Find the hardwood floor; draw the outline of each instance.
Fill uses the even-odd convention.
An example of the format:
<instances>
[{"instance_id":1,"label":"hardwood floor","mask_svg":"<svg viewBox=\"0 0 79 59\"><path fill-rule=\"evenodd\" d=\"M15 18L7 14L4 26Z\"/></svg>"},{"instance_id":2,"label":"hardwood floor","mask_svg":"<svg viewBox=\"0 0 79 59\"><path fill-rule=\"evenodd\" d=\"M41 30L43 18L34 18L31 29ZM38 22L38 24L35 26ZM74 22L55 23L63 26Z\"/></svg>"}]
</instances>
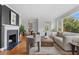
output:
<instances>
[{"instance_id":1,"label":"hardwood floor","mask_svg":"<svg viewBox=\"0 0 79 59\"><path fill-rule=\"evenodd\" d=\"M25 55L29 54L28 49L28 44L27 46L28 43L27 38L24 36L20 36L20 40L21 42L14 48L10 50L4 51L0 51L0 55Z\"/></svg>"}]
</instances>

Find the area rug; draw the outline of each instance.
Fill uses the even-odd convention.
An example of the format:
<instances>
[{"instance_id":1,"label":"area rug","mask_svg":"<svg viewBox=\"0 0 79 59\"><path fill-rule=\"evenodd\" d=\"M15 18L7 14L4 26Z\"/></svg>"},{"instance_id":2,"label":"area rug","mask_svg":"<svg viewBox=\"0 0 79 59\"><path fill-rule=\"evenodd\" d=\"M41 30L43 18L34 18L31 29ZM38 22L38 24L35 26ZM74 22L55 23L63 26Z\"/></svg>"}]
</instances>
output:
<instances>
[{"instance_id":1,"label":"area rug","mask_svg":"<svg viewBox=\"0 0 79 59\"><path fill-rule=\"evenodd\" d=\"M48 55L50 54L44 51L40 52L42 51L38 52L36 52L29 54L32 55Z\"/></svg>"},{"instance_id":2,"label":"area rug","mask_svg":"<svg viewBox=\"0 0 79 59\"><path fill-rule=\"evenodd\" d=\"M32 55L61 55L62 53L54 47L41 47L40 52L37 52L37 48L36 47L32 47L34 48L31 48L29 54Z\"/></svg>"}]
</instances>

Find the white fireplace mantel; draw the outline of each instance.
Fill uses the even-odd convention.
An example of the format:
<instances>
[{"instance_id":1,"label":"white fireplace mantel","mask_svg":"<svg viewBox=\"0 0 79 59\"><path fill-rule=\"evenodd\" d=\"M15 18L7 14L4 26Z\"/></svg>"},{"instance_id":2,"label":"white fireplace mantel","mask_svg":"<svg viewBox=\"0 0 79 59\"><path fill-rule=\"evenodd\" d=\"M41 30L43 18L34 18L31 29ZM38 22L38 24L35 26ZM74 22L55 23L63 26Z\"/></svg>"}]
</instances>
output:
<instances>
[{"instance_id":1,"label":"white fireplace mantel","mask_svg":"<svg viewBox=\"0 0 79 59\"><path fill-rule=\"evenodd\" d=\"M2 50L7 49L7 31L10 30L18 30L18 39L19 37L19 26L12 25L8 25L4 24L2 25L4 29L3 32L4 30L4 48L3 46ZM19 42L19 39L18 40Z\"/></svg>"},{"instance_id":2,"label":"white fireplace mantel","mask_svg":"<svg viewBox=\"0 0 79 59\"><path fill-rule=\"evenodd\" d=\"M17 30L18 29L19 31L19 26L12 25L8 25L4 24L2 25L5 29L6 30L14 30L12 29Z\"/></svg>"}]
</instances>

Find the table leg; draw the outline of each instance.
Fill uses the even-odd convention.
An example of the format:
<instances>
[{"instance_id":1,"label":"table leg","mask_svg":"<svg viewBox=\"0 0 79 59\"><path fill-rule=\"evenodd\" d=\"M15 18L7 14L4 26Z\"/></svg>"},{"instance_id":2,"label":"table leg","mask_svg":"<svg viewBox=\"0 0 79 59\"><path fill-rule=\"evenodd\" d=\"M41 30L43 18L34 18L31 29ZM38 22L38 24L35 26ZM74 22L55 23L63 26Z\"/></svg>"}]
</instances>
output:
<instances>
[{"instance_id":1,"label":"table leg","mask_svg":"<svg viewBox=\"0 0 79 59\"><path fill-rule=\"evenodd\" d=\"M75 45L72 45L71 43L72 53L74 56L75 49Z\"/></svg>"},{"instance_id":2,"label":"table leg","mask_svg":"<svg viewBox=\"0 0 79 59\"><path fill-rule=\"evenodd\" d=\"M79 47L77 45L77 54L79 54Z\"/></svg>"},{"instance_id":3,"label":"table leg","mask_svg":"<svg viewBox=\"0 0 79 59\"><path fill-rule=\"evenodd\" d=\"M38 41L38 53L40 50L40 43Z\"/></svg>"}]
</instances>

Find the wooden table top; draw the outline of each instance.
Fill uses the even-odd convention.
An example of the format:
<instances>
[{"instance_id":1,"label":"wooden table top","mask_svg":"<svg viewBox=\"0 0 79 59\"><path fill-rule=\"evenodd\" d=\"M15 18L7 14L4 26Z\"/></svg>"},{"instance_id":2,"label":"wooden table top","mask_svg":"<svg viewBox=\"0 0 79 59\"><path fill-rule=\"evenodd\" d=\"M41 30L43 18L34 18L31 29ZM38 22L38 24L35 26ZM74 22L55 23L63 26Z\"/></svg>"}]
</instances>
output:
<instances>
[{"instance_id":1,"label":"wooden table top","mask_svg":"<svg viewBox=\"0 0 79 59\"><path fill-rule=\"evenodd\" d=\"M53 42L52 38L42 38L41 42L42 41L47 42Z\"/></svg>"}]
</instances>

